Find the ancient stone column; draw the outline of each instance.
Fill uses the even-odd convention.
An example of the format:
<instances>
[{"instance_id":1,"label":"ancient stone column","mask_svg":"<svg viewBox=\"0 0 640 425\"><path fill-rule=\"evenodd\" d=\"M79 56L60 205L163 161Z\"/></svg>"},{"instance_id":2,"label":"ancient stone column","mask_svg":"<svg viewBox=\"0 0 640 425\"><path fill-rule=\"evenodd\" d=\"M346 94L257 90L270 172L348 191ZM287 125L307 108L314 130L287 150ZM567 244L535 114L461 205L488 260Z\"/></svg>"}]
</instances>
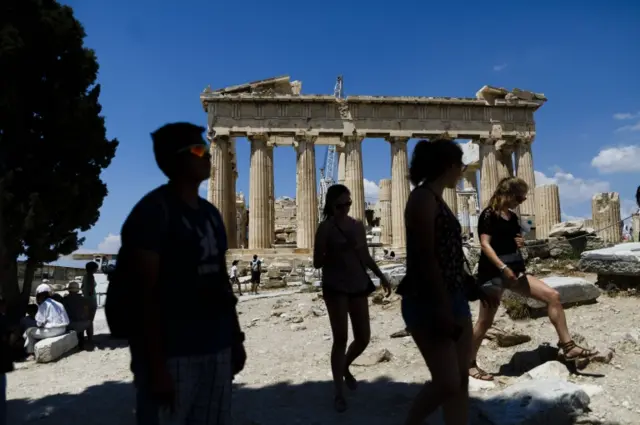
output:
<instances>
[{"instance_id":1,"label":"ancient stone column","mask_svg":"<svg viewBox=\"0 0 640 425\"><path fill-rule=\"evenodd\" d=\"M620 198L618 193L613 192L595 194L592 199L592 216L594 223L594 227L597 233L603 240L606 243L616 244L622 242L622 231L620 209Z\"/></svg>"},{"instance_id":2,"label":"ancient stone column","mask_svg":"<svg viewBox=\"0 0 640 425\"><path fill-rule=\"evenodd\" d=\"M270 164L272 158L268 152L272 149L267 146L267 140L265 136L250 136L249 138L251 145L250 163L249 202L249 249L259 249L270 248L273 235L270 231L271 227L270 220L272 216L269 196L271 179L269 175L273 170Z\"/></svg>"},{"instance_id":3,"label":"ancient stone column","mask_svg":"<svg viewBox=\"0 0 640 425\"><path fill-rule=\"evenodd\" d=\"M336 147L336 151L338 155L338 170L337 183L340 184L344 184L346 177L345 167L346 165L346 157L344 148L340 147Z\"/></svg>"},{"instance_id":4,"label":"ancient stone column","mask_svg":"<svg viewBox=\"0 0 640 425\"><path fill-rule=\"evenodd\" d=\"M273 167L274 161L274 151L273 153L274 148L272 144L267 140L268 169L269 181L269 196L269 213L270 215L268 223L269 223L269 232L270 242L269 247L271 247L275 242L275 192L274 171Z\"/></svg>"},{"instance_id":5,"label":"ancient stone column","mask_svg":"<svg viewBox=\"0 0 640 425\"><path fill-rule=\"evenodd\" d=\"M361 221L366 224L365 211L364 188L362 161L362 138L358 137L349 137L345 139L345 145L344 149L345 153L345 186L351 191L352 204L349 215L354 218Z\"/></svg>"},{"instance_id":6,"label":"ancient stone column","mask_svg":"<svg viewBox=\"0 0 640 425\"><path fill-rule=\"evenodd\" d=\"M498 176L498 170L495 145L495 140L488 138L478 140L479 142L481 167L480 176L480 197L481 209L483 209L487 206L490 199L497 187L499 181Z\"/></svg>"},{"instance_id":7,"label":"ancient stone column","mask_svg":"<svg viewBox=\"0 0 640 425\"><path fill-rule=\"evenodd\" d=\"M535 187L535 195L536 207L535 211L536 223L536 239L545 239L549 237L549 232L554 225L561 222L561 213L559 193L559 189L557 185L554 184L550 185L546 185Z\"/></svg>"},{"instance_id":8,"label":"ancient stone column","mask_svg":"<svg viewBox=\"0 0 640 425\"><path fill-rule=\"evenodd\" d=\"M462 235L469 235L471 232L471 226L469 204L469 199L470 195L463 193L457 195L458 213L459 218L462 229Z\"/></svg>"},{"instance_id":9,"label":"ancient stone column","mask_svg":"<svg viewBox=\"0 0 640 425\"><path fill-rule=\"evenodd\" d=\"M392 183L391 179L382 179L379 183L380 226L381 230L381 243L385 245L391 245L393 241L392 238L392 208L391 204L392 200Z\"/></svg>"},{"instance_id":10,"label":"ancient stone column","mask_svg":"<svg viewBox=\"0 0 640 425\"><path fill-rule=\"evenodd\" d=\"M516 163L516 175L527 183L529 187L529 191L527 195L527 199L520 205L519 209L521 216L535 216L535 187L536 185L533 165L531 145L533 139L522 139L517 142L515 149Z\"/></svg>"},{"instance_id":11,"label":"ancient stone column","mask_svg":"<svg viewBox=\"0 0 640 425\"><path fill-rule=\"evenodd\" d=\"M209 184L208 201L218 208L221 216L225 222L226 231L229 233L227 220L228 208L228 190L230 174L229 147L229 138L225 136L213 138L210 146L211 160L211 174Z\"/></svg>"},{"instance_id":12,"label":"ancient stone column","mask_svg":"<svg viewBox=\"0 0 640 425\"><path fill-rule=\"evenodd\" d=\"M640 242L640 214L636 214L632 216L631 232L632 230L632 240L635 242Z\"/></svg>"},{"instance_id":13,"label":"ancient stone column","mask_svg":"<svg viewBox=\"0 0 640 425\"><path fill-rule=\"evenodd\" d=\"M315 234L318 222L318 213L316 189L316 174L315 151L314 141L302 138L297 140L296 152L297 164L296 212L297 228L296 240L298 248L305 248L310 249L313 247Z\"/></svg>"},{"instance_id":14,"label":"ancient stone column","mask_svg":"<svg viewBox=\"0 0 640 425\"><path fill-rule=\"evenodd\" d=\"M236 194L236 183L238 175L237 170L237 162L235 144L235 139L230 139L229 148L229 161L230 163L228 169L227 190L226 190L228 198L227 208L225 220L227 232L228 248L233 249L237 248L238 233L237 228Z\"/></svg>"},{"instance_id":15,"label":"ancient stone column","mask_svg":"<svg viewBox=\"0 0 640 425\"><path fill-rule=\"evenodd\" d=\"M512 154L513 152L511 146L507 145L506 141L502 140L498 140L496 143L496 153L498 176L498 182L504 178L513 176L513 159Z\"/></svg>"},{"instance_id":16,"label":"ancient stone column","mask_svg":"<svg viewBox=\"0 0 640 425\"><path fill-rule=\"evenodd\" d=\"M443 192L443 199L449 207L453 213L453 214L457 216L458 212L457 188L445 188Z\"/></svg>"},{"instance_id":17,"label":"ancient stone column","mask_svg":"<svg viewBox=\"0 0 640 425\"><path fill-rule=\"evenodd\" d=\"M407 147L408 138L404 137L395 137L386 139L390 142L391 150L391 200L392 220L391 218L392 229L393 247L398 248L406 248L406 233L404 212L410 191L408 158Z\"/></svg>"},{"instance_id":18,"label":"ancient stone column","mask_svg":"<svg viewBox=\"0 0 640 425\"><path fill-rule=\"evenodd\" d=\"M474 168L473 170L467 170L463 175L463 190L466 192L472 192L472 195L465 197L468 206L470 231L473 235L473 240L477 242L478 241L477 228L477 220L479 212L478 209L478 189L477 172Z\"/></svg>"}]
</instances>

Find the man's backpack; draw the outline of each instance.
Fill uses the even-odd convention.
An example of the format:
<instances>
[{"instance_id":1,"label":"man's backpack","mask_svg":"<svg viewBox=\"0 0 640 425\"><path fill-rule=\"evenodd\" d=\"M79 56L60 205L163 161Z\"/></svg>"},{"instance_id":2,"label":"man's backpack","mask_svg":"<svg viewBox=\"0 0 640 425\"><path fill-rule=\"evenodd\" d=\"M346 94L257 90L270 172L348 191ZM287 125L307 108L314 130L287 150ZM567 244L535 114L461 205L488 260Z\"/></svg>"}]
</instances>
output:
<instances>
[{"instance_id":1,"label":"man's backpack","mask_svg":"<svg viewBox=\"0 0 640 425\"><path fill-rule=\"evenodd\" d=\"M251 264L251 268L252 272L256 272L260 271L260 260L253 260Z\"/></svg>"},{"instance_id":2,"label":"man's backpack","mask_svg":"<svg viewBox=\"0 0 640 425\"><path fill-rule=\"evenodd\" d=\"M134 268L129 266L129 261L125 247L123 245L119 250L115 267L106 272L109 282L107 290L107 297L105 303L105 314L112 338L127 340L131 339L135 331L140 325L140 313L142 298L142 288L139 282L135 278ZM165 225L169 226L170 222L169 209L165 198L163 195L161 202L165 217Z\"/></svg>"}]
</instances>

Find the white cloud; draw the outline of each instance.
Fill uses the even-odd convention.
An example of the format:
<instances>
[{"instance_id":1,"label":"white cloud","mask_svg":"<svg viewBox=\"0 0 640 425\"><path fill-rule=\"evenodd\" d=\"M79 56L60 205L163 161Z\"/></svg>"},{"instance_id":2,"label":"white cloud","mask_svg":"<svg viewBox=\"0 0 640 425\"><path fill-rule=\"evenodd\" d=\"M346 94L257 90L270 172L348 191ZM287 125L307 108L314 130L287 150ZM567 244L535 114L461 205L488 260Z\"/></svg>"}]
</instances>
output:
<instances>
[{"instance_id":1,"label":"white cloud","mask_svg":"<svg viewBox=\"0 0 640 425\"><path fill-rule=\"evenodd\" d=\"M630 113L626 112L624 113L615 113L612 117L616 120L626 120L640 118L640 112L636 113Z\"/></svg>"},{"instance_id":2,"label":"white cloud","mask_svg":"<svg viewBox=\"0 0 640 425\"><path fill-rule=\"evenodd\" d=\"M493 68L494 71L499 72L503 70L507 67L507 64L505 63L501 63L503 64L494 65Z\"/></svg>"},{"instance_id":3,"label":"white cloud","mask_svg":"<svg viewBox=\"0 0 640 425\"><path fill-rule=\"evenodd\" d=\"M595 193L606 192L610 191L610 182L593 179L584 179L576 177L572 174L558 169L553 176L547 176L543 173L539 171L535 171L536 184L539 186L547 184L558 184L562 207L583 202L590 200Z\"/></svg>"},{"instance_id":4,"label":"white cloud","mask_svg":"<svg viewBox=\"0 0 640 425\"><path fill-rule=\"evenodd\" d=\"M373 203L377 202L378 198L379 191L379 187L376 183L366 179L363 179L364 185L364 190L365 202Z\"/></svg>"},{"instance_id":5,"label":"white cloud","mask_svg":"<svg viewBox=\"0 0 640 425\"><path fill-rule=\"evenodd\" d=\"M98 251L102 253L109 254L113 254L117 253L121 245L121 239L120 235L116 235L109 233L102 242L98 244Z\"/></svg>"},{"instance_id":6,"label":"white cloud","mask_svg":"<svg viewBox=\"0 0 640 425\"><path fill-rule=\"evenodd\" d=\"M611 148L607 148L600 151L597 156L592 159L591 165L596 168L602 173L609 174L619 172L640 172L640 146L634 145Z\"/></svg>"}]
</instances>

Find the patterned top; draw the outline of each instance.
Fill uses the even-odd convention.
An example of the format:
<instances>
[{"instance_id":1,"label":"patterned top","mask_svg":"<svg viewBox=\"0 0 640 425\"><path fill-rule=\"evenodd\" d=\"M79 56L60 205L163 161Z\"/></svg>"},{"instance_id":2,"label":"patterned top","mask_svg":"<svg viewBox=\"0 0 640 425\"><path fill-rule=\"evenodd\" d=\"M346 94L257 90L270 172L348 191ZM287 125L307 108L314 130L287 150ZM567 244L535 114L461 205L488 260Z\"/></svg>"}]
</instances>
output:
<instances>
[{"instance_id":1,"label":"patterned top","mask_svg":"<svg viewBox=\"0 0 640 425\"><path fill-rule=\"evenodd\" d=\"M435 198L436 202L434 243L435 247L435 254L442 273L442 278L448 290L453 293L458 293L464 290L464 280L463 276L464 264L464 255L462 245L461 227L458 220L441 197L436 195ZM407 276L403 281L408 285L400 284L410 292L419 291L424 282L420 283L421 278L413 279L408 278L415 266L413 266L414 261L420 261L418 258L414 259L411 253L420 248L412 247L419 244L415 240L418 234L407 227ZM406 290L398 287L397 293L401 294ZM422 188L431 191L427 186L418 186Z\"/></svg>"},{"instance_id":2,"label":"patterned top","mask_svg":"<svg viewBox=\"0 0 640 425\"><path fill-rule=\"evenodd\" d=\"M457 218L450 209L441 197L435 196L437 207L437 211L435 217L435 232L436 254L443 276L443 280L447 287L452 292L456 292L461 291L464 285L463 275L464 263L464 255L462 243L461 226Z\"/></svg>"}]
</instances>

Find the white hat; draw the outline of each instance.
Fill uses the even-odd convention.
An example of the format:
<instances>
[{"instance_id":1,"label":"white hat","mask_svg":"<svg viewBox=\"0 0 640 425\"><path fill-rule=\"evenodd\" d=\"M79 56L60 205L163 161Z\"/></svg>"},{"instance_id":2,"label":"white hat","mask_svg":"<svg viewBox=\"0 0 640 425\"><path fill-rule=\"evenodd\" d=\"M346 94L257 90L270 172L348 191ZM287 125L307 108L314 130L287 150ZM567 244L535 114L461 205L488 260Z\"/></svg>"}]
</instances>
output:
<instances>
[{"instance_id":1,"label":"white hat","mask_svg":"<svg viewBox=\"0 0 640 425\"><path fill-rule=\"evenodd\" d=\"M49 293L51 292L51 288L48 284L44 283L39 285L38 286L36 289L36 295L38 295L44 293Z\"/></svg>"}]
</instances>

